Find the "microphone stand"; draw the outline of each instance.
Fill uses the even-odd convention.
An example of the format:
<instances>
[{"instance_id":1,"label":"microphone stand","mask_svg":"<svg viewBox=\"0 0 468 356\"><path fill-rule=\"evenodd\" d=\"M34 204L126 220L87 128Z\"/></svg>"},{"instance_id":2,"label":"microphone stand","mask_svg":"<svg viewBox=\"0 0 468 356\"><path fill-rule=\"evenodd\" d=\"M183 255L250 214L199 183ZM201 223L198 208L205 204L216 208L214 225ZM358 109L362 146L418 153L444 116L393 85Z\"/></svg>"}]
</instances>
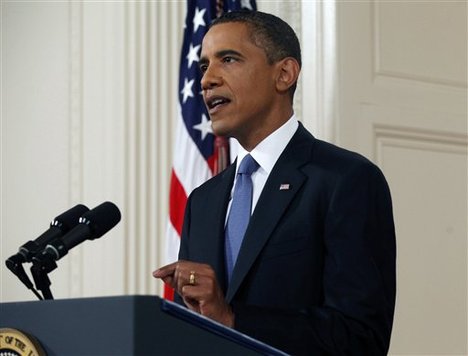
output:
<instances>
[{"instance_id":1,"label":"microphone stand","mask_svg":"<svg viewBox=\"0 0 468 356\"><path fill-rule=\"evenodd\" d=\"M46 254L42 254L33 258L33 265L31 268L31 272L37 289L41 291L43 296L45 300L52 300L54 299L49 287L52 284L47 274L49 273L57 268L56 262L52 259L50 255Z\"/></svg>"},{"instance_id":2,"label":"microphone stand","mask_svg":"<svg viewBox=\"0 0 468 356\"><path fill-rule=\"evenodd\" d=\"M39 300L40 300L44 299L42 297L34 287L32 283L29 279L23 267L22 262L23 264L21 256L15 255L6 260L6 265L9 270L18 277L23 284L34 293Z\"/></svg>"}]
</instances>

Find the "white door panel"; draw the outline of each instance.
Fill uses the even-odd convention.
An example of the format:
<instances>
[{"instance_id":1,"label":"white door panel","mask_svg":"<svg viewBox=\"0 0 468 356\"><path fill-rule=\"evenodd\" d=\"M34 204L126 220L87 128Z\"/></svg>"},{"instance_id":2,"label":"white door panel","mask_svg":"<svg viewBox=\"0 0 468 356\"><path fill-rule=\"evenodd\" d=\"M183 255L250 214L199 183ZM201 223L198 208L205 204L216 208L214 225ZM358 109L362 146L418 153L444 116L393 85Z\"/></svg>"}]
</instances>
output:
<instances>
[{"instance_id":1,"label":"white door panel","mask_svg":"<svg viewBox=\"0 0 468 356\"><path fill-rule=\"evenodd\" d=\"M467 37L466 2L430 2L426 1L398 2L369 1L365 2L337 2L338 27L339 91L338 143L362 153L379 165L385 173L392 192L398 245L398 284L396 313L390 353L402 355L427 354L467 354L467 110Z\"/></svg>"}]
</instances>

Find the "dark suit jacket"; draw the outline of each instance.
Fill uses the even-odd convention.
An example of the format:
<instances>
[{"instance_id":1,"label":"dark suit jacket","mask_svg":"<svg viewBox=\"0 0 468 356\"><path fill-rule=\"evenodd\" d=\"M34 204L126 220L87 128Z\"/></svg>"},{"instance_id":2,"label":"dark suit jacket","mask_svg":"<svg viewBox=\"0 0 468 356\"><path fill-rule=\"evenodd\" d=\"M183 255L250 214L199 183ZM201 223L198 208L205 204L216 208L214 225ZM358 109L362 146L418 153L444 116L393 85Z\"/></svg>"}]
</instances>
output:
<instances>
[{"instance_id":1,"label":"dark suit jacket","mask_svg":"<svg viewBox=\"0 0 468 356\"><path fill-rule=\"evenodd\" d=\"M395 300L395 237L390 193L384 177L378 168L362 156L315 139L301 124L271 172L252 215L229 286L226 286L224 255L224 236L225 218L235 172L235 164L193 191L187 203L179 258L209 264L215 270L218 281L235 313L235 329L292 354L320 355L324 354L381 355L387 353L391 333ZM280 189L281 184L289 184L289 189Z\"/></svg>"}]
</instances>

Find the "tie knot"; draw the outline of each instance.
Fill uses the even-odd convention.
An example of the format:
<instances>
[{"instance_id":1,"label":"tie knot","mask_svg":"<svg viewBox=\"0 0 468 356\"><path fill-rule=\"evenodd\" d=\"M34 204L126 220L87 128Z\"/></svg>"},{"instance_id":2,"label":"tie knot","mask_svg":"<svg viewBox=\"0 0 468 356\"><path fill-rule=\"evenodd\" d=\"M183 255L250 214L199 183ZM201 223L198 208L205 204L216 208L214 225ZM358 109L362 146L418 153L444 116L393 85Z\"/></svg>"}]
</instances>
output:
<instances>
[{"instance_id":1,"label":"tie knot","mask_svg":"<svg viewBox=\"0 0 468 356\"><path fill-rule=\"evenodd\" d=\"M257 170L259 166L257 162L254 160L250 154L247 154L243 159L239 167L238 172L240 174L245 174L250 175Z\"/></svg>"}]
</instances>

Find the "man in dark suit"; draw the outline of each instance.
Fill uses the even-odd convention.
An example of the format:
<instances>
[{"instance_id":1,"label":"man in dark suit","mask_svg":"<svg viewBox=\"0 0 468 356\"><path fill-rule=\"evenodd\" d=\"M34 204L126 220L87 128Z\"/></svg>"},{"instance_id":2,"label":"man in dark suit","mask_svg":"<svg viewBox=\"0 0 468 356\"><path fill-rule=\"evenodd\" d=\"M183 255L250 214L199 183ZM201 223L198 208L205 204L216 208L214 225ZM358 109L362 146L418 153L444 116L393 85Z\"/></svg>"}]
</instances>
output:
<instances>
[{"instance_id":1,"label":"man in dark suit","mask_svg":"<svg viewBox=\"0 0 468 356\"><path fill-rule=\"evenodd\" d=\"M395 237L390 194L386 181L379 169L364 157L316 139L298 122L293 112L293 98L301 63L299 42L291 27L275 16L257 12L235 12L226 14L214 23L203 40L200 67L203 73L202 84L204 98L216 134L236 138L241 146L236 163L195 190L190 196L187 204L178 262L159 268L153 274L176 289L176 300L197 312L292 354L326 354L381 355L386 353L389 346L395 302ZM247 205L250 219L247 223L239 217ZM252 169L244 174L244 160Z\"/></svg>"}]
</instances>

